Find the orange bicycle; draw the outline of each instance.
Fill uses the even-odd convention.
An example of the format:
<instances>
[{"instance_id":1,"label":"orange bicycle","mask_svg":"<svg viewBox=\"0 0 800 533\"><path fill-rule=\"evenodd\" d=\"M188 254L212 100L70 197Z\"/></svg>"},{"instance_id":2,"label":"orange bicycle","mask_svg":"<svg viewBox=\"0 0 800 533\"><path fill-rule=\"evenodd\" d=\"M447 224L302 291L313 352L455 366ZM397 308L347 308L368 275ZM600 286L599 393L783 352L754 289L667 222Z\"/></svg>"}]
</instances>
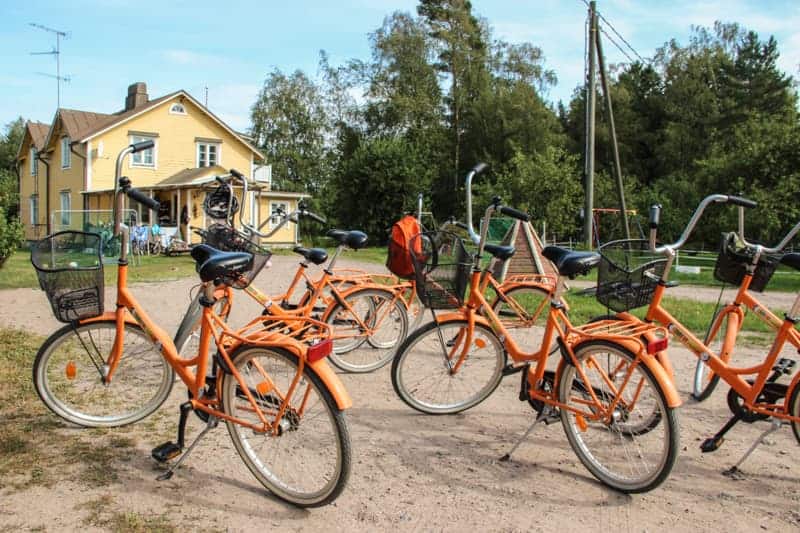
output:
<instances>
[{"instance_id":1,"label":"orange bicycle","mask_svg":"<svg viewBox=\"0 0 800 533\"><path fill-rule=\"evenodd\" d=\"M531 352L523 351L483 294L488 285L487 267L480 269L481 257L485 251L500 259L512 256L514 247L485 244L491 214L497 211L525 221L528 215L504 206L497 197L486 210L477 254L470 256L459 237L444 231L419 235L421 254L412 254L417 274L417 289L424 304L431 309L456 309L434 315L434 320L411 334L399 349L392 364L392 383L401 400L414 409L427 414L454 414L478 405L494 391L504 375L523 371L520 399L530 401L538 416L504 459L508 458L539 422L560 419L571 447L589 471L608 486L629 494L654 489L667 477L675 461L678 448L678 426L675 409L681 402L670 378L652 354L665 349L667 342L665 329L636 321L606 321L579 327L571 325L561 298L565 290L565 278L586 274L600 262L599 254L574 252L554 247L545 248L544 255L556 264L560 277L548 295L548 309L540 347ZM554 340L562 353L553 372L547 368Z\"/></svg>"},{"instance_id":2,"label":"orange bicycle","mask_svg":"<svg viewBox=\"0 0 800 533\"><path fill-rule=\"evenodd\" d=\"M332 350L328 325L305 317L258 317L239 330L230 329L215 311L217 286L245 288L269 259L269 252L255 246L252 253L224 253L203 244L192 249L201 281L201 324L199 348L195 357L182 360L171 338L143 310L127 287L127 248L123 245L118 263L116 310L103 313L103 275L100 235L80 232L59 232L41 241L32 249L32 260L58 320L69 323L45 340L34 361L33 378L38 395L49 409L71 423L89 427L114 427L133 423L153 413L168 398L176 373L188 388L189 400L181 405L177 440L154 448L152 457L161 462L181 456L160 479L168 479L205 434L224 420L236 450L258 481L278 497L299 506L319 506L334 500L343 490L350 473L351 454L349 435L343 411L352 405L348 392L324 359ZM159 203L132 188L128 178L120 178L123 161L126 155L153 147L151 140L126 147L117 157L114 233L127 243L128 228L119 223L126 196L154 210ZM191 411L207 422L204 429L184 452L185 423ZM211 359L209 348L212 341L217 353Z\"/></svg>"},{"instance_id":3,"label":"orange bicycle","mask_svg":"<svg viewBox=\"0 0 800 533\"><path fill-rule=\"evenodd\" d=\"M287 290L284 294L269 296L251 285L244 289L245 293L265 308L263 314L276 318L297 316L314 317L329 325L333 342L333 352L329 359L337 367L350 372L369 372L387 364L408 332L408 318L405 294L395 286L377 283L374 277L347 277L336 273L335 266L337 260L345 248L358 249L365 247L367 237L363 232L332 230L327 235L337 242L336 252L330 257L325 249L297 247L293 251L303 257ZM268 237L289 222L298 222L301 217L308 217L324 223L322 218L302 207L289 214L269 233L262 233L261 228L247 222L239 211L240 230L233 227L231 218L227 217L227 223L218 223L201 232L204 241L219 249L234 251L251 246L254 239ZM191 350L198 338L200 312L199 295L191 303L175 335L175 345ZM233 290L221 287L216 291L222 315L227 316L233 301ZM321 265L327 262L320 277L313 278L308 275L309 264ZM235 170L231 170L231 179L236 179L247 196L247 180ZM301 286L304 290L297 302L293 302L295 293ZM228 205L235 205L234 196L229 191L230 199ZM218 178L222 185L230 189L224 179Z\"/></svg>"},{"instance_id":4,"label":"orange bicycle","mask_svg":"<svg viewBox=\"0 0 800 533\"><path fill-rule=\"evenodd\" d=\"M661 207L656 205L650 211L650 234L648 243L619 241L611 248L621 250L639 245L646 247L653 253L666 257L666 266L658 274L641 278L640 283L654 286L654 294L645 316L645 322L661 324L717 376L730 385L727 402L733 416L714 436L705 440L700 447L703 452L712 452L720 447L727 432L740 421L751 423L761 420L772 420L771 427L766 430L728 472L735 472L745 459L751 454L767 435L779 429L784 423L792 426L795 436L800 444L800 373L796 374L789 384L778 383L778 379L789 373L794 361L787 359L779 359L782 349L787 342L797 347L800 336L796 326L800 321L800 293L789 311L780 322L747 291L762 255L779 253L800 228L800 223L773 249L746 242L740 222L740 238L753 255L737 295L737 300L751 309L776 328L776 335L771 347L760 364L744 368L732 366L729 362L743 316L742 307L735 305L726 307L716 319L708 337L714 339L724 330L722 347L717 350L702 342L660 304L668 281L670 268L677 251L685 244L707 206L713 203L729 203L743 207L755 207L755 202L734 196L715 194L707 197L701 202L678 240L673 244L657 246L656 239ZM622 311L616 304L630 298L635 288L633 284L617 283L606 286L612 296L606 302L612 309ZM780 263L800 271L800 253L787 253L780 258ZM616 316L625 321L638 320L630 314L622 312ZM624 269L623 259L612 260L617 270ZM663 360L668 363L667 356L663 353ZM602 290L598 286L598 299Z\"/></svg>"}]
</instances>

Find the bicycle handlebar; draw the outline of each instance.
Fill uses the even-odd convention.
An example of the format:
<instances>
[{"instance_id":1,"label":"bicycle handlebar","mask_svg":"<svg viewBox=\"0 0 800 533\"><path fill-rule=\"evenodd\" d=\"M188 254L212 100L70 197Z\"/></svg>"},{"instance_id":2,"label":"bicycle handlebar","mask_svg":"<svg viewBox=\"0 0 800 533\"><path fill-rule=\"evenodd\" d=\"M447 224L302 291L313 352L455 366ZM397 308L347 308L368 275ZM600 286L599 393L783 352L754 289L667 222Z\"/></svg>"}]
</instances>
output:
<instances>
[{"instance_id":1,"label":"bicycle handlebar","mask_svg":"<svg viewBox=\"0 0 800 533\"><path fill-rule=\"evenodd\" d=\"M515 219L520 220L524 222L529 222L531 218L529 214L507 206L500 206L499 211L503 214Z\"/></svg>"},{"instance_id":2,"label":"bicycle handlebar","mask_svg":"<svg viewBox=\"0 0 800 533\"><path fill-rule=\"evenodd\" d=\"M153 148L155 143L152 139L150 140L142 141L138 143L130 144L131 152L129 153L135 153Z\"/></svg>"},{"instance_id":3,"label":"bicycle handlebar","mask_svg":"<svg viewBox=\"0 0 800 533\"><path fill-rule=\"evenodd\" d=\"M474 177L484 171L489 166L484 163L479 163L471 169L467 175L466 182L466 194L467 198L466 207L467 230L471 239L472 239L475 244L479 244L480 240L480 237L474 229L472 222L472 181Z\"/></svg>"},{"instance_id":4,"label":"bicycle handlebar","mask_svg":"<svg viewBox=\"0 0 800 533\"><path fill-rule=\"evenodd\" d=\"M652 252L667 255L684 246L707 206L713 203L729 203L740 206L740 208L749 207L754 207L758 204L751 200L736 196L732 196L719 194L712 194L703 199L696 209L680 237L675 243L668 245L656 246L656 239L657 231L660 219L661 206L657 204L651 206L650 211L649 224L650 228L649 241L649 247ZM741 229L742 223L739 230L743 233Z\"/></svg>"}]
</instances>

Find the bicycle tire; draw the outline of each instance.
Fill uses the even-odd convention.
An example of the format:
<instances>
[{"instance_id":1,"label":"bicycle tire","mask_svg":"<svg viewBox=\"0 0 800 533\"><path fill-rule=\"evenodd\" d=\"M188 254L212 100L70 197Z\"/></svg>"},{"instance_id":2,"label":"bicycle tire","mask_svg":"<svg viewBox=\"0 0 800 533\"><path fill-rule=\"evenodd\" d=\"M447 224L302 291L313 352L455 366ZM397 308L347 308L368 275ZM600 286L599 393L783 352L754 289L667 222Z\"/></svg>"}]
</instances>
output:
<instances>
[{"instance_id":1,"label":"bicycle tire","mask_svg":"<svg viewBox=\"0 0 800 533\"><path fill-rule=\"evenodd\" d=\"M353 309L352 313L341 303L336 303L326 311L324 321L329 324L334 338L333 351L328 358L339 369L353 373L367 373L381 368L390 362L408 333L408 318L405 308L393 291L373 288L356 289L344 296L344 300ZM375 330L371 335L365 336L353 314L354 312L362 323Z\"/></svg>"},{"instance_id":2,"label":"bicycle tire","mask_svg":"<svg viewBox=\"0 0 800 533\"><path fill-rule=\"evenodd\" d=\"M789 413L795 417L800 417L800 382L795 388L789 400ZM800 443L800 422L795 421L791 421L792 430L799 445Z\"/></svg>"},{"instance_id":3,"label":"bicycle tire","mask_svg":"<svg viewBox=\"0 0 800 533\"><path fill-rule=\"evenodd\" d=\"M463 342L462 332L467 330L468 324L466 320L460 319L439 324L432 322L424 325L408 336L395 355L391 370L393 388L402 401L411 408L427 414L454 414L478 405L492 394L501 381L506 361L506 353L500 341L490 327L475 323L473 345L476 349L469 355L456 373L452 374L443 363L442 338L447 348L460 353L460 347L455 344ZM440 400L436 390L422 389L429 384L434 386L444 381L447 383L444 399ZM466 392L454 400L453 387L459 387ZM475 386L465 386L466 380L474 380Z\"/></svg>"},{"instance_id":4,"label":"bicycle tire","mask_svg":"<svg viewBox=\"0 0 800 533\"><path fill-rule=\"evenodd\" d=\"M492 304L492 309L501 320L514 342L521 348L525 346L538 350L541 345L541 340L547 319L549 307L550 293L544 289L534 286L519 286L504 292L504 298L498 296ZM525 315L521 317L515 306L517 306Z\"/></svg>"},{"instance_id":5,"label":"bicycle tire","mask_svg":"<svg viewBox=\"0 0 800 533\"><path fill-rule=\"evenodd\" d=\"M349 434L344 414L338 407L322 381L306 364L281 422L282 431L277 435L262 433L227 420L226 424L235 448L245 464L259 482L277 497L300 507L314 507L327 504L340 495L348 480L352 455ZM299 359L288 351L278 348L266 348L244 345L233 354L232 361L259 405L274 409L280 397L285 397L297 373ZM233 375L225 372L222 383L223 413L258 425L257 416ZM268 382L271 389L262 393L263 384ZM261 370L269 374L269 379L264 381ZM299 406L303 414L299 414L293 406ZM331 463L318 467L322 461ZM256 358L259 364L250 364Z\"/></svg>"},{"instance_id":6,"label":"bicycle tire","mask_svg":"<svg viewBox=\"0 0 800 533\"><path fill-rule=\"evenodd\" d=\"M701 402L710 397L720 380L720 376L715 373L702 359L698 358L696 364L693 380L693 387L692 396L697 402ZM712 322L712 326L704 339L704 344L709 347L711 352L721 358L726 364L730 362L730 354L723 354L721 349L723 340L727 334L729 323L727 319L728 312L723 313L724 309L716 312ZM712 332L717 330L717 334L714 338L710 338ZM719 321L724 321L723 323L718 325ZM717 344L712 347L712 343Z\"/></svg>"},{"instance_id":7,"label":"bicycle tire","mask_svg":"<svg viewBox=\"0 0 800 533\"><path fill-rule=\"evenodd\" d=\"M679 446L679 430L675 411L667 405L664 392L645 364L633 364L632 373L640 373L638 379L632 374L625 389L619 391L624 402L620 401L611 417L611 422L588 420L585 416L574 413L567 408L560 408L562 425L571 447L585 467L598 479L608 486L623 493L639 493L654 489L666 479L674 466ZM599 380L584 384L572 363L565 365L557 387L559 400L563 404L585 412L590 389L600 401L617 399L617 395L609 392L598 394L597 391L609 390L607 380L616 381L607 371ZM614 368L614 374L619 374L619 363L610 364L610 356L614 356L622 362L636 363L635 355L625 348L608 341L589 341L575 348L576 359L581 363L591 356L593 364L582 367L587 378L601 370L597 355L609 357L608 368ZM642 425L638 418L649 419L655 407L660 413L659 431L638 432L625 427L631 420L634 428ZM629 403L635 406L630 410L625 407ZM626 391L631 392L631 397L624 396ZM624 383L624 374L622 380L616 387Z\"/></svg>"},{"instance_id":8,"label":"bicycle tire","mask_svg":"<svg viewBox=\"0 0 800 533\"><path fill-rule=\"evenodd\" d=\"M116 336L116 324L113 319L76 326L67 325L52 334L39 349L33 367L34 386L41 400L53 413L70 422L85 427L117 427L133 423L144 418L157 410L170 394L174 380L174 371L138 325L124 323L124 352L110 384L103 384L103 366Z\"/></svg>"}]
</instances>

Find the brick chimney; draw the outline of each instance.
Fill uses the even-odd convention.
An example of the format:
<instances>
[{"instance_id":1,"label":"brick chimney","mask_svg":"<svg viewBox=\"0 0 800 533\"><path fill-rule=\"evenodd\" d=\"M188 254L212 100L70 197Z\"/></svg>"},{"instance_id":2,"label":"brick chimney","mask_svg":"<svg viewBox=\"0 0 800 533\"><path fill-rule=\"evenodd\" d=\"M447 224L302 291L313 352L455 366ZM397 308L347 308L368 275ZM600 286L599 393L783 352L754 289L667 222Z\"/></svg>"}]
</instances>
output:
<instances>
[{"instance_id":1,"label":"brick chimney","mask_svg":"<svg viewBox=\"0 0 800 533\"><path fill-rule=\"evenodd\" d=\"M128 111L138 107L148 102L149 98L148 97L146 83L142 82L138 82L130 85L128 88L128 92L125 103L125 111Z\"/></svg>"}]
</instances>

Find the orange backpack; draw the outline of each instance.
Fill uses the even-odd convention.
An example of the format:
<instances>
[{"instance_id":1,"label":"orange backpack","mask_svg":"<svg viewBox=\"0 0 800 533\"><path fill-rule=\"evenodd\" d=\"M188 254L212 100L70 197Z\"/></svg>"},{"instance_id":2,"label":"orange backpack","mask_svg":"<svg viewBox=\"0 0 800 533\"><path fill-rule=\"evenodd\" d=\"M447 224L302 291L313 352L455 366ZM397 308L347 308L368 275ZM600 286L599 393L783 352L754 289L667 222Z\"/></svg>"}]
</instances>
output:
<instances>
[{"instance_id":1,"label":"orange backpack","mask_svg":"<svg viewBox=\"0 0 800 533\"><path fill-rule=\"evenodd\" d=\"M405 215L400 220L393 224L388 245L388 255L386 266L391 272L401 278L409 279L414 276L414 270L411 255L412 251L418 254L421 253L420 240L415 240L413 247L416 249L412 250L411 238L420 233L420 225L417 219L410 215Z\"/></svg>"}]
</instances>

